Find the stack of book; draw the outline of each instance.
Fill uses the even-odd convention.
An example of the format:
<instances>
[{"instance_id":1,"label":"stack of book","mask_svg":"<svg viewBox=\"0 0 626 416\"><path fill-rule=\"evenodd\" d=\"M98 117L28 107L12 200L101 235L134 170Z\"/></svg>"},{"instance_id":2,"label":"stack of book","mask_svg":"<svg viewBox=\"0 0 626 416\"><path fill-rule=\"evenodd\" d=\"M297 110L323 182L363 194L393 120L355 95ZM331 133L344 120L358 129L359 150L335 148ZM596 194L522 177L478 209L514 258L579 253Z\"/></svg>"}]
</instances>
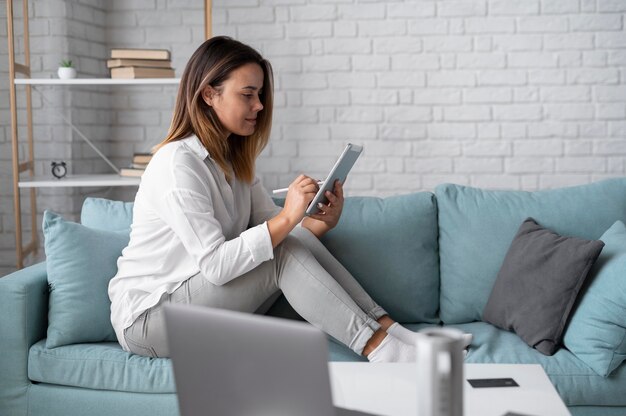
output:
<instances>
[{"instance_id":1,"label":"stack of book","mask_svg":"<svg viewBox=\"0 0 626 416\"><path fill-rule=\"evenodd\" d=\"M133 156L132 162L128 168L124 168L120 169L120 175L130 177L141 177L145 170L153 155L149 153L135 153Z\"/></svg>"},{"instance_id":2,"label":"stack of book","mask_svg":"<svg viewBox=\"0 0 626 416\"><path fill-rule=\"evenodd\" d=\"M171 59L169 50L157 49L111 49L111 59L107 60L107 66L110 70L111 78L175 78L174 70L171 66Z\"/></svg>"}]
</instances>

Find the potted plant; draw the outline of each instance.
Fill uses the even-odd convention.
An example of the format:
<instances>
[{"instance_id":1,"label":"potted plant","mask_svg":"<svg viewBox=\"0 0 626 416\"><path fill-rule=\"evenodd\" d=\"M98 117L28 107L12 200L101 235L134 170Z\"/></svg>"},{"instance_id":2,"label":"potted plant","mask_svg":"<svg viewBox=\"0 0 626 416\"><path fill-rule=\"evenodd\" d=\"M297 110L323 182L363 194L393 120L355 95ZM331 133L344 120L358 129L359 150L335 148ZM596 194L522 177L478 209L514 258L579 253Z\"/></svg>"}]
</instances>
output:
<instances>
[{"instance_id":1,"label":"potted plant","mask_svg":"<svg viewBox=\"0 0 626 416\"><path fill-rule=\"evenodd\" d=\"M58 69L57 73L59 78L62 79L67 79L76 78L77 73L75 68L73 67L72 62L71 60L62 60Z\"/></svg>"}]
</instances>

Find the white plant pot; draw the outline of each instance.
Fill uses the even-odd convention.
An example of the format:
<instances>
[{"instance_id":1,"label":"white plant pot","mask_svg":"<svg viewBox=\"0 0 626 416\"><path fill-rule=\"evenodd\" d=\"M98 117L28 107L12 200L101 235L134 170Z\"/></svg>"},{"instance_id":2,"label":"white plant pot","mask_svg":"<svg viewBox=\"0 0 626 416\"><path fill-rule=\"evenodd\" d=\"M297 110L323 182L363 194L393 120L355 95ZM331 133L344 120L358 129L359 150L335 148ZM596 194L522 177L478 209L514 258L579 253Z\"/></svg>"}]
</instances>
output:
<instances>
[{"instance_id":1,"label":"white plant pot","mask_svg":"<svg viewBox=\"0 0 626 416\"><path fill-rule=\"evenodd\" d=\"M69 67L59 67L57 73L59 78L62 79L69 79L76 78L77 73L75 68Z\"/></svg>"}]
</instances>

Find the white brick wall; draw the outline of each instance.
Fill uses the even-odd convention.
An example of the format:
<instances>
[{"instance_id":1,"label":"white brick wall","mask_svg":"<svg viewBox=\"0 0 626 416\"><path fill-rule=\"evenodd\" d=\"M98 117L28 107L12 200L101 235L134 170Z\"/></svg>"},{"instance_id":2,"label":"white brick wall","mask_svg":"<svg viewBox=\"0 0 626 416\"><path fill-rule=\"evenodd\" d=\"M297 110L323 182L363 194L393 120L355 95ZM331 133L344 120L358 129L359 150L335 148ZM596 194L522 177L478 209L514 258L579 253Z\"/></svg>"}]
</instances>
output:
<instances>
[{"instance_id":1,"label":"white brick wall","mask_svg":"<svg viewBox=\"0 0 626 416\"><path fill-rule=\"evenodd\" d=\"M31 66L34 78L55 76L57 67L62 59L71 59L82 76L95 76L106 73L101 67L100 58L105 51L104 40L105 16L101 1L83 2L51 1L29 1L30 26ZM35 170L38 175L50 173L50 161L55 160L65 160L68 164L68 170L73 173L106 171L106 166L92 150L87 151L83 144L41 98L37 92L33 90L33 127L35 139ZM52 102L52 106L61 111L106 152L110 119L106 110L110 107L107 91L100 88L65 88L35 87ZM8 103L8 66L6 27L3 27L1 44L2 64L0 71L3 81L0 89L6 98L0 113L2 117L2 133L0 137L0 162L2 169L0 196L3 201L0 212L0 273L12 270L15 263L15 251L11 161L10 129ZM77 219L86 190L76 188L56 189L37 189L37 224L40 242L44 240L40 227L43 209L52 209L71 219ZM23 50L21 14L21 1L14 3L14 13L21 18L16 20L18 62L23 63ZM30 242L30 205L26 190L22 195L24 242ZM25 113L22 109L19 117L22 161L27 152L26 139ZM18 107L24 109L25 103L25 87L18 87ZM45 257L41 244L38 255L28 259L27 264L39 261ZM6 10L3 3L1 12L4 18Z\"/></svg>"},{"instance_id":2,"label":"white brick wall","mask_svg":"<svg viewBox=\"0 0 626 416\"><path fill-rule=\"evenodd\" d=\"M302 71L285 75L275 63L279 89L288 88L292 94L298 90L306 96L299 104L287 103L276 109L278 125L290 123L304 113L309 120L329 107L334 118L326 122L332 131L344 132L352 127L371 126L360 140L366 144L366 155L389 162L379 148L370 145L379 141L387 147L401 147L408 139L414 146L395 156L394 162L404 159L403 163L385 163L386 179L370 180L380 175L368 166L352 175L347 187L361 175L372 189L358 188L358 193L379 195L432 188L444 172L463 175L465 184L500 188L531 189L568 185L624 174L624 148L619 143L625 139L626 97L624 67L626 43L623 2L537 1L445 1L433 2L380 2L364 4L349 1L306 6L299 2L280 2L288 11L288 23L275 22L275 27L285 26L284 37L255 41L237 21L229 20L233 6L225 1L215 8L228 8L226 24L241 40L253 43L271 60L295 40L310 56L290 53ZM299 136L298 122L274 137L275 141L289 142ZM284 185L288 177L267 172L264 179L269 186ZM358 141L359 135L342 138L340 133L330 139L337 152L347 140ZM356 23L356 31L336 33L337 22ZM403 174L409 180L399 180L389 191L380 185ZM297 146L297 155L305 158L311 147ZM315 80L315 95L304 94L311 80ZM244 6L251 17L257 6ZM329 38L329 20L335 24ZM320 51L316 40L324 39ZM260 2L267 8L275 2ZM311 36L303 42L303 33ZM440 148L444 158L437 157ZM328 97L313 100L307 97Z\"/></svg>"},{"instance_id":3,"label":"white brick wall","mask_svg":"<svg viewBox=\"0 0 626 416\"><path fill-rule=\"evenodd\" d=\"M431 189L444 181L483 187L533 190L584 183L626 173L626 2L622 0L451 0L426 1L296 0L214 0L213 33L230 35L254 46L274 64L276 83L276 105L272 141L258 162L258 171L268 188L286 186L299 171L322 176L346 142L364 143L365 150L346 186L348 195L386 195ZM195 0L31 0L34 69L45 76L54 74L60 54L71 54L83 75L102 75L109 47L157 47L170 49L178 76L203 36L202 2ZM175 87L89 88L50 94L55 101L75 106L69 111L119 166L127 164L133 151L146 151L166 134L174 101ZM6 66L0 67L0 90L7 99L0 101L0 171L2 175L0 194L0 272L13 265L9 127ZM36 149L48 158L66 156L63 149L70 142L74 169L105 172L106 167L35 98L37 114L36 132L53 132ZM77 213L85 192L131 200L134 190L40 190L39 209L54 207L65 213ZM0 28L0 57L6 58L6 28ZM46 169L49 162L45 157L37 169Z\"/></svg>"}]
</instances>

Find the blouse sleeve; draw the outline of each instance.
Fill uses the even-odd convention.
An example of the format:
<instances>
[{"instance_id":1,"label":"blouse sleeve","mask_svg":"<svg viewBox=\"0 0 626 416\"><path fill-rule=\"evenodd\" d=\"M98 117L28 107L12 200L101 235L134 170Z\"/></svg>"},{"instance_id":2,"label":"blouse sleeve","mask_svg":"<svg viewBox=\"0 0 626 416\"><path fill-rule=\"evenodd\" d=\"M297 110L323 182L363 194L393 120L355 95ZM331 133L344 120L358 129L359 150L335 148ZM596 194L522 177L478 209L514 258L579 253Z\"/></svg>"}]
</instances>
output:
<instances>
[{"instance_id":1,"label":"blouse sleeve","mask_svg":"<svg viewBox=\"0 0 626 416\"><path fill-rule=\"evenodd\" d=\"M242 232L240 236L227 241L223 233L221 225L215 217L211 197L187 188L175 188L158 199L155 208L163 219L178 237L191 257L195 260L202 274L212 283L216 285L223 285L249 271L266 261L273 258L273 249L270 235L266 223L261 223Z\"/></svg>"},{"instance_id":2,"label":"blouse sleeve","mask_svg":"<svg viewBox=\"0 0 626 416\"><path fill-rule=\"evenodd\" d=\"M253 227L267 221L280 213L281 207L277 206L264 187L258 177L255 177L250 189L251 195L251 210L249 227Z\"/></svg>"}]
</instances>

